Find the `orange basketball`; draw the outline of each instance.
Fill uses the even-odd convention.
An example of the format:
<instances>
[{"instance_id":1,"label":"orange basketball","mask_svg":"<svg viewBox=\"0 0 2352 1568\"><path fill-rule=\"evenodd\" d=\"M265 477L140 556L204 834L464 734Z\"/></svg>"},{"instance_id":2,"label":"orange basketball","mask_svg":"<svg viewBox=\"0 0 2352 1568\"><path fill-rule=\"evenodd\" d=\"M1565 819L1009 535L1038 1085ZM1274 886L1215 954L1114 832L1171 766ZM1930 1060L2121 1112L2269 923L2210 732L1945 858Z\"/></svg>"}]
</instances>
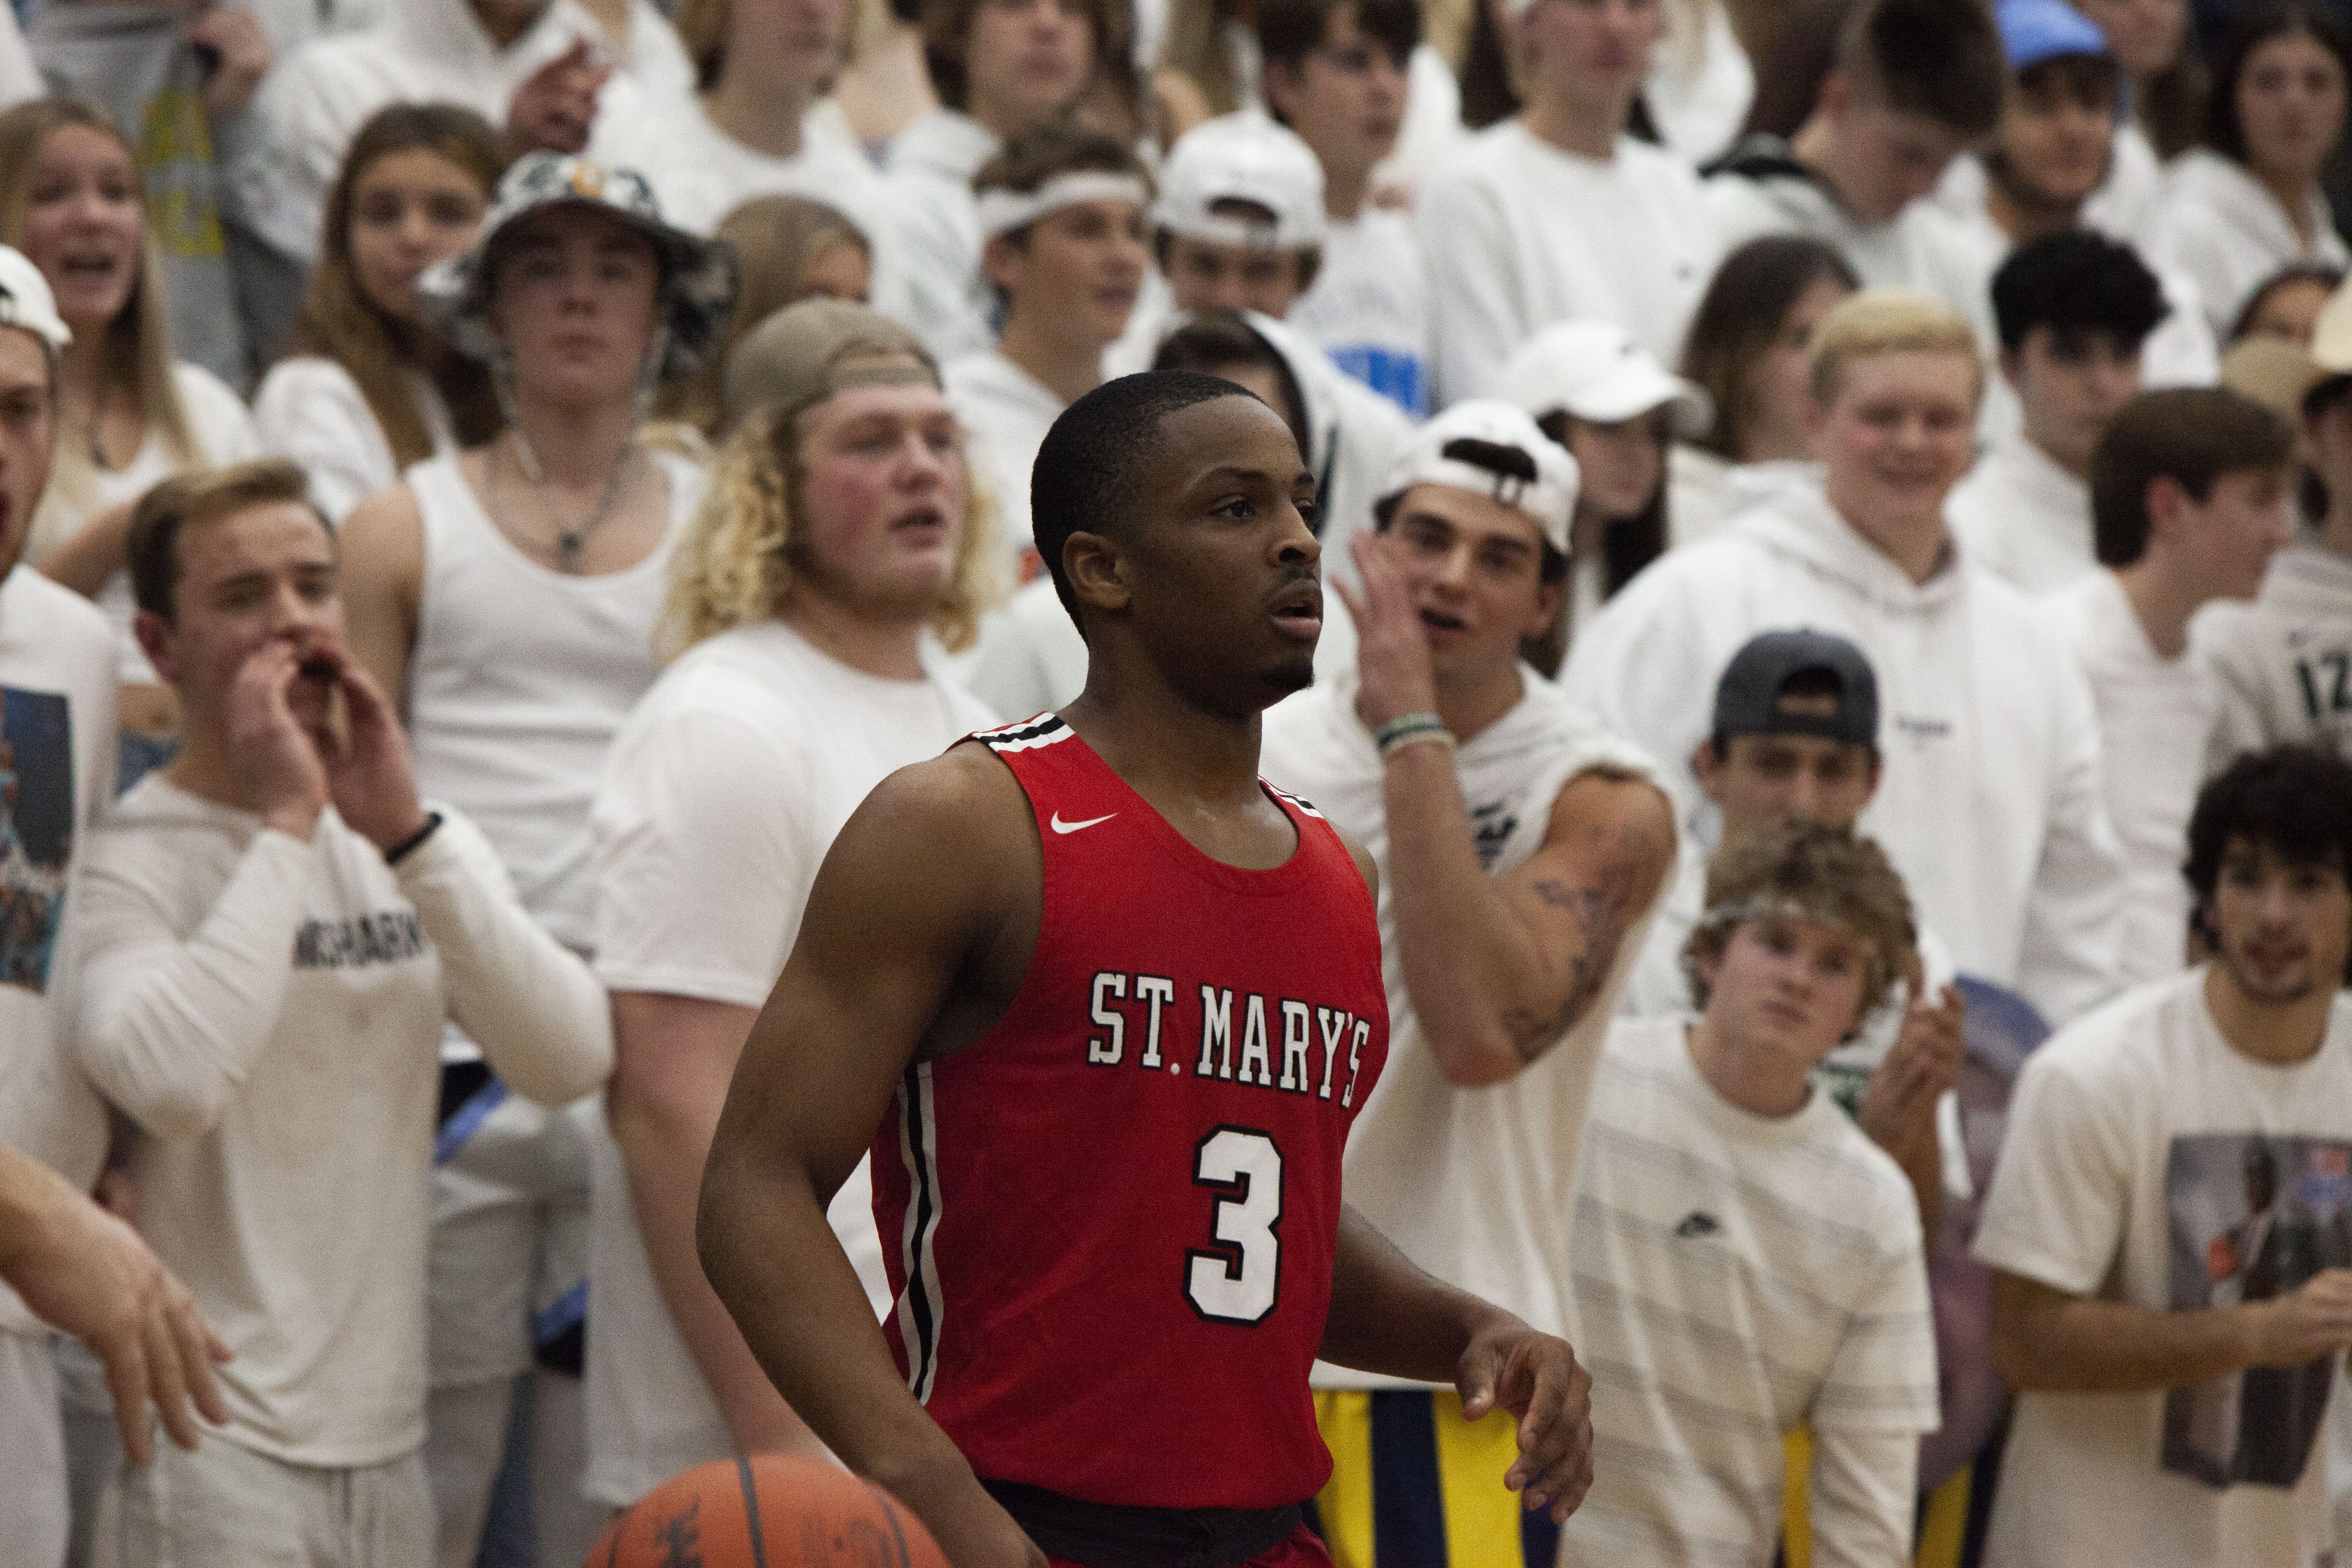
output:
<instances>
[{"instance_id":1,"label":"orange basketball","mask_svg":"<svg viewBox=\"0 0 2352 1568\"><path fill-rule=\"evenodd\" d=\"M765 1455L705 1464L670 1479L616 1518L591 1552L585 1568L672 1568L689 1563L704 1568L948 1568L947 1559L918 1518L887 1491L830 1463L814 1459Z\"/></svg>"}]
</instances>

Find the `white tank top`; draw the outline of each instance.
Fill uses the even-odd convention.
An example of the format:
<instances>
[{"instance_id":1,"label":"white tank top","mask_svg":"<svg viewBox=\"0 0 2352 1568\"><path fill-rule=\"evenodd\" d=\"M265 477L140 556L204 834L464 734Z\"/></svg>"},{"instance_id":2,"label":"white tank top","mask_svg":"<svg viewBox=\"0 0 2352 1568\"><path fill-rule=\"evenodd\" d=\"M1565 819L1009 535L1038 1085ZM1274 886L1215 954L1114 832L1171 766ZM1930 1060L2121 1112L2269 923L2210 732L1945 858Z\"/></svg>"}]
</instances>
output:
<instances>
[{"instance_id":1,"label":"white tank top","mask_svg":"<svg viewBox=\"0 0 2352 1568\"><path fill-rule=\"evenodd\" d=\"M583 577L558 573L526 556L497 528L449 455L417 464L404 476L419 503L425 550L421 607L409 674L410 726L419 794L463 811L488 837L510 871L525 907L558 940L584 953L593 936L589 809L607 750L622 721L660 672L651 638L667 588L670 550L707 489L706 472L688 459L655 450L669 486L669 521L661 542L645 561L620 572Z\"/></svg>"}]
</instances>

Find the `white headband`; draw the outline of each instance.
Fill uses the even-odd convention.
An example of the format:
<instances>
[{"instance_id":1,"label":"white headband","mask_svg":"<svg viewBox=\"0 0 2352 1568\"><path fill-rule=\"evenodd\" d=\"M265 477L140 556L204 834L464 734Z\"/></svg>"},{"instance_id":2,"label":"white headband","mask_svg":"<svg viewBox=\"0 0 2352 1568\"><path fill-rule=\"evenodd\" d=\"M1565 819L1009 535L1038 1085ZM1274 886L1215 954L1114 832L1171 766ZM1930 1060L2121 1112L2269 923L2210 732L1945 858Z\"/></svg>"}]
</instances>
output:
<instances>
[{"instance_id":1,"label":"white headband","mask_svg":"<svg viewBox=\"0 0 2352 1568\"><path fill-rule=\"evenodd\" d=\"M978 193L976 205L979 226L984 241L1022 228L1055 211L1092 201L1123 201L1142 209L1150 200L1144 181L1136 175L1098 171L1076 171L1055 174L1034 192L1024 193L993 187Z\"/></svg>"}]
</instances>

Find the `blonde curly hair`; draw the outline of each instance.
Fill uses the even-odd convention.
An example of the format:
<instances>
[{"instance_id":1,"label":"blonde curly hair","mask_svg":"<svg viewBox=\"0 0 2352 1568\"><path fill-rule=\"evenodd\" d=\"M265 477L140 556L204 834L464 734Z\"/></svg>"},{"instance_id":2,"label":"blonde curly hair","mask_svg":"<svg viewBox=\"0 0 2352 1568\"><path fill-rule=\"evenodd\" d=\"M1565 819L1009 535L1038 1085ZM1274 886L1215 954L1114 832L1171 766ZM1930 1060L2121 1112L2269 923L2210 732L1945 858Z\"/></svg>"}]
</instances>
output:
<instances>
[{"instance_id":1,"label":"blonde curly hair","mask_svg":"<svg viewBox=\"0 0 2352 1568\"><path fill-rule=\"evenodd\" d=\"M794 511L806 475L795 409L770 408L745 418L718 451L708 492L673 556L669 594L656 633L656 651L672 659L709 637L771 618L782 602L806 545L795 527ZM993 497L975 473L960 430L954 452L965 491L963 526L948 582L926 620L944 649L959 653L976 642L981 615L1010 595L1010 573Z\"/></svg>"}]
</instances>

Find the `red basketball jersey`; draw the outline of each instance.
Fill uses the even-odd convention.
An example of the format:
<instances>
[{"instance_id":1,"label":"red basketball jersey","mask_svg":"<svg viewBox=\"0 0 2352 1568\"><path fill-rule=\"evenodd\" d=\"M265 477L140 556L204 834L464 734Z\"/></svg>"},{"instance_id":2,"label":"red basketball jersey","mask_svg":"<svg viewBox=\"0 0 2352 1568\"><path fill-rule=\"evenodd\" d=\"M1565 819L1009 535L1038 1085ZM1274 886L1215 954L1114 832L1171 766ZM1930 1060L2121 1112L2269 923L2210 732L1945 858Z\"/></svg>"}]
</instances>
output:
<instances>
[{"instance_id":1,"label":"red basketball jersey","mask_svg":"<svg viewBox=\"0 0 2352 1568\"><path fill-rule=\"evenodd\" d=\"M911 1389L982 1475L1097 1502L1174 1508L1277 1509L1314 1496L1330 1473L1307 1385L1328 1310L1344 1139L1384 1063L1388 1026L1374 906L1338 832L1307 804L1268 788L1297 829L1298 847L1282 867L1256 872L1218 863L1189 844L1056 716L980 734L1030 797L1043 851L1042 926L1024 984L1003 1020L968 1049L908 1071L871 1150L876 1212L897 1303L886 1331Z\"/></svg>"}]
</instances>

